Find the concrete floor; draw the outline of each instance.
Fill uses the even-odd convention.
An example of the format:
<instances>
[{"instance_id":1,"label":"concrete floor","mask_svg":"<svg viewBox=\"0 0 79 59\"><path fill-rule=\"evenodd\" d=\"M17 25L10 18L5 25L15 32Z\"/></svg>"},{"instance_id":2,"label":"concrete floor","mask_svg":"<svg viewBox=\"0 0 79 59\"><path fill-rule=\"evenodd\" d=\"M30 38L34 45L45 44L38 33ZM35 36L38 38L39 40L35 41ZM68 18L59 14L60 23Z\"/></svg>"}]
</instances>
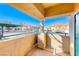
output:
<instances>
[{"instance_id":1,"label":"concrete floor","mask_svg":"<svg viewBox=\"0 0 79 59\"><path fill-rule=\"evenodd\" d=\"M27 55L28 56L53 56L53 49L45 48L47 49L41 49L37 47L33 48Z\"/></svg>"},{"instance_id":2,"label":"concrete floor","mask_svg":"<svg viewBox=\"0 0 79 59\"><path fill-rule=\"evenodd\" d=\"M49 42L50 45L52 41L52 48L47 47L45 49L41 49L36 46L37 47L32 48L30 52L24 56L68 56L70 55L66 53L68 52L64 52L65 49L59 49L57 48L65 48L66 47L66 49L69 48L65 46L68 46L70 45L66 42L70 42L68 41L63 42L62 39L64 39L60 36L55 34L53 35L57 37L54 38L52 35L48 37L50 37L49 41L51 38L51 42ZM55 51L53 48L56 47L57 49ZM66 40L68 39L70 38L66 38ZM60 47L61 45L62 47ZM65 47L63 47L64 45ZM61 42L63 43L60 43ZM64 43L66 44L63 44Z\"/></svg>"},{"instance_id":3,"label":"concrete floor","mask_svg":"<svg viewBox=\"0 0 79 59\"><path fill-rule=\"evenodd\" d=\"M53 54L53 49L49 48L41 49L37 47L34 48L27 54L24 56L54 56ZM55 55L56 56L70 56L68 54L64 53L59 53Z\"/></svg>"}]
</instances>

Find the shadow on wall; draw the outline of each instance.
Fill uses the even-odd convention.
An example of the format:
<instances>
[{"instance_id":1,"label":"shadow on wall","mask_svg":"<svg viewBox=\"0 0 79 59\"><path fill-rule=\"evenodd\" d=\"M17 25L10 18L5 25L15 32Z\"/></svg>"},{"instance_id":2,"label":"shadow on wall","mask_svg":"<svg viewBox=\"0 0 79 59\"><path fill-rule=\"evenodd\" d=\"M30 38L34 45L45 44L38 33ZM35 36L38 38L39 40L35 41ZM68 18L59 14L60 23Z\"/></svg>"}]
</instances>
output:
<instances>
[{"instance_id":1,"label":"shadow on wall","mask_svg":"<svg viewBox=\"0 0 79 59\"><path fill-rule=\"evenodd\" d=\"M64 37L66 36L60 36L62 37L63 45L63 49L65 53L70 54L70 37L68 36Z\"/></svg>"},{"instance_id":2,"label":"shadow on wall","mask_svg":"<svg viewBox=\"0 0 79 59\"><path fill-rule=\"evenodd\" d=\"M63 49L64 53L69 54L70 54L70 40L69 36L64 37L66 36L61 36L57 34L55 35L51 35L50 38L48 34L47 39L47 46L51 48L54 48L55 46L59 47ZM58 51L59 52L61 49Z\"/></svg>"},{"instance_id":3,"label":"shadow on wall","mask_svg":"<svg viewBox=\"0 0 79 59\"><path fill-rule=\"evenodd\" d=\"M32 47L36 41L36 34L28 34L30 35L26 35L18 38L13 38L12 40L4 41L0 42L0 56L23 56L28 53L28 52Z\"/></svg>"}]
</instances>

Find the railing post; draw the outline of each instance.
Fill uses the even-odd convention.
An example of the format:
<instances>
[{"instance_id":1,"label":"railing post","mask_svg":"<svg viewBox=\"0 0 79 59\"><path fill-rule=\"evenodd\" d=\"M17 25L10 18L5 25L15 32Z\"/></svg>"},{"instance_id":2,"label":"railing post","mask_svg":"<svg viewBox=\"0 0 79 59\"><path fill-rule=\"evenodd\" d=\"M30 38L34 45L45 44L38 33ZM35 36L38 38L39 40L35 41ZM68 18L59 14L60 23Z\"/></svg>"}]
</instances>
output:
<instances>
[{"instance_id":1,"label":"railing post","mask_svg":"<svg viewBox=\"0 0 79 59\"><path fill-rule=\"evenodd\" d=\"M4 30L3 31L3 26L1 27L2 29L0 36L0 39L2 39Z\"/></svg>"}]
</instances>

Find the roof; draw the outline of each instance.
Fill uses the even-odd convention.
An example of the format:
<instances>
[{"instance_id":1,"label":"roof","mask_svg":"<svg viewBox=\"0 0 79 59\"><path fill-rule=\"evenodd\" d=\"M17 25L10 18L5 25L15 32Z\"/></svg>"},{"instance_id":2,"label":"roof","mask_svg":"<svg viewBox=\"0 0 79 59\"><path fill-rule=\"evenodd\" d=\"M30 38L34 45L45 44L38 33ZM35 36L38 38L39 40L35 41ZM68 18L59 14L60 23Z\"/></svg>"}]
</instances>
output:
<instances>
[{"instance_id":1,"label":"roof","mask_svg":"<svg viewBox=\"0 0 79 59\"><path fill-rule=\"evenodd\" d=\"M11 27L16 27L21 25L10 24L6 23L0 23L0 26Z\"/></svg>"}]
</instances>

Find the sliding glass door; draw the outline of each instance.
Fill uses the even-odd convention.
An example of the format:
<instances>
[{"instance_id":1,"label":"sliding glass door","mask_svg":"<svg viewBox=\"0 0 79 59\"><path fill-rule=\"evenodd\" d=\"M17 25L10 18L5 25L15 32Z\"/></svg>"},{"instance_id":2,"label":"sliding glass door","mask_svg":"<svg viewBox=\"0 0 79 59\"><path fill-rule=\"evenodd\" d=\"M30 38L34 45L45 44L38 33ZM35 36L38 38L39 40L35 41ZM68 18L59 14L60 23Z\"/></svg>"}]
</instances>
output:
<instances>
[{"instance_id":1,"label":"sliding glass door","mask_svg":"<svg viewBox=\"0 0 79 59\"><path fill-rule=\"evenodd\" d=\"M79 13L78 13L74 15L74 21L75 19L74 26L74 31L75 29L74 34L74 50L75 56L79 56Z\"/></svg>"}]
</instances>

